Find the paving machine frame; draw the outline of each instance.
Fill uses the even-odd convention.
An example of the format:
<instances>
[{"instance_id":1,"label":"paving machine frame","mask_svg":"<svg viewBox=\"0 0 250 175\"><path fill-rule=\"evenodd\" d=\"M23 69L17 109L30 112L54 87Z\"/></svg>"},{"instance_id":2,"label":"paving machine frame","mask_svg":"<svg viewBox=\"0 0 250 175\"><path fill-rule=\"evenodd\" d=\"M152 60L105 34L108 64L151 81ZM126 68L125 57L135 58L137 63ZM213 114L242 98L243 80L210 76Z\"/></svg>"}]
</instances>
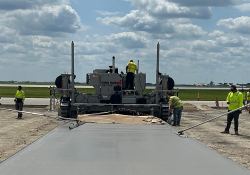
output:
<instances>
[{"instance_id":1,"label":"paving machine frame","mask_svg":"<svg viewBox=\"0 0 250 175\"><path fill-rule=\"evenodd\" d=\"M138 69L135 73L134 82L134 90L126 89L126 75L122 72L118 74L118 68L115 67L115 57L112 58L112 66L109 66L109 69L96 69L86 75L86 83L94 87L96 94L91 94L79 93L76 89L74 83L75 76L74 73L74 44L72 40L71 47L71 53L72 61L71 74L62 74L58 76L55 82L57 88L55 89L61 96L60 103L60 107L58 110L58 115L65 118L77 118L78 114L89 113L95 113L113 111L136 111L140 113L149 114L153 115L167 121L170 119L168 96L178 92L180 90L174 88L174 80L170 77L159 72L159 61L160 43L157 44L157 53L156 76L156 87L150 94L144 94L143 92L146 88L146 74L139 71L139 60L137 64Z\"/></svg>"}]
</instances>

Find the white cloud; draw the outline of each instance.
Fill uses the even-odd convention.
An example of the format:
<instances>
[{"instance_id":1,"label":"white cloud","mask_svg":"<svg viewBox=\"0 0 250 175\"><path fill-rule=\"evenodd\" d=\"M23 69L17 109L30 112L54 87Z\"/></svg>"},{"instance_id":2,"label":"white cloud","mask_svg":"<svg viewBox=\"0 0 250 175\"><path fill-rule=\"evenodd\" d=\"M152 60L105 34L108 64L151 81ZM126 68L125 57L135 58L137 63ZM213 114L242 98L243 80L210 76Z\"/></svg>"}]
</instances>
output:
<instances>
[{"instance_id":1,"label":"white cloud","mask_svg":"<svg viewBox=\"0 0 250 175\"><path fill-rule=\"evenodd\" d=\"M203 19L207 19L211 18L211 9L207 7L191 7L179 6L178 4L170 2L163 0L125 0L132 2L132 5L138 8L141 12L145 12L154 17L161 18L192 18Z\"/></svg>"},{"instance_id":2,"label":"white cloud","mask_svg":"<svg viewBox=\"0 0 250 175\"><path fill-rule=\"evenodd\" d=\"M0 10L9 10L26 9L30 9L45 5L52 5L65 4L69 4L69 0L1 0L0 3Z\"/></svg>"},{"instance_id":3,"label":"white cloud","mask_svg":"<svg viewBox=\"0 0 250 175\"><path fill-rule=\"evenodd\" d=\"M217 38L216 39L216 40L219 46L220 45L226 47L244 47L249 45L249 39L241 36L233 35L228 35L226 36L221 36Z\"/></svg>"},{"instance_id":4,"label":"white cloud","mask_svg":"<svg viewBox=\"0 0 250 175\"><path fill-rule=\"evenodd\" d=\"M0 38L0 42L4 42L6 40L6 36L1 36L7 33L11 37L10 32L15 33L15 36L22 35L36 35L59 36L64 36L68 33L75 33L80 30L84 30L90 27L83 25L79 16L74 9L68 5L70 0L7 0L0 0L0 31L1 31Z\"/></svg>"},{"instance_id":5,"label":"white cloud","mask_svg":"<svg viewBox=\"0 0 250 175\"><path fill-rule=\"evenodd\" d=\"M9 45L4 49L6 52L15 53L27 53L27 49L22 46L15 44L11 44Z\"/></svg>"},{"instance_id":6,"label":"white cloud","mask_svg":"<svg viewBox=\"0 0 250 175\"><path fill-rule=\"evenodd\" d=\"M231 18L227 19L223 19L219 20L220 21L216 24L219 26L223 26L229 29L235 30L237 32L243 34L250 34L250 17L244 16L236 18L235 19Z\"/></svg>"},{"instance_id":7,"label":"white cloud","mask_svg":"<svg viewBox=\"0 0 250 175\"><path fill-rule=\"evenodd\" d=\"M205 41L201 40L196 40L192 42L191 46L192 50L200 51L211 52L222 52L224 51L224 47L218 46L216 42L217 41L209 40Z\"/></svg>"},{"instance_id":8,"label":"white cloud","mask_svg":"<svg viewBox=\"0 0 250 175\"><path fill-rule=\"evenodd\" d=\"M123 17L111 17L101 18L97 18L97 20L105 24L106 25L115 25L123 28L127 28L136 31L145 31L151 33L173 33L174 31L173 25L171 23L167 23L167 21L164 23L160 22L162 21L157 21L156 19L149 15L144 13L142 13L138 10L135 10Z\"/></svg>"},{"instance_id":9,"label":"white cloud","mask_svg":"<svg viewBox=\"0 0 250 175\"><path fill-rule=\"evenodd\" d=\"M14 43L19 37L15 30L12 29L4 26L0 26L0 43Z\"/></svg>"},{"instance_id":10,"label":"white cloud","mask_svg":"<svg viewBox=\"0 0 250 175\"><path fill-rule=\"evenodd\" d=\"M243 4L242 4L235 6L235 8L243 12L250 11L250 3L245 3Z\"/></svg>"},{"instance_id":11,"label":"white cloud","mask_svg":"<svg viewBox=\"0 0 250 175\"><path fill-rule=\"evenodd\" d=\"M215 30L213 32L208 34L210 37L217 37L225 35L223 31Z\"/></svg>"},{"instance_id":12,"label":"white cloud","mask_svg":"<svg viewBox=\"0 0 250 175\"><path fill-rule=\"evenodd\" d=\"M134 33L130 32L123 32L125 33L113 34L111 35L110 38L116 41L117 41L122 44L125 48L132 49L141 48L145 48L148 42L146 38L142 36L140 36Z\"/></svg>"},{"instance_id":13,"label":"white cloud","mask_svg":"<svg viewBox=\"0 0 250 175\"><path fill-rule=\"evenodd\" d=\"M20 10L10 11L4 15L4 20L2 17L2 23L10 28L18 31L22 35L52 35L50 36L56 35L60 35L63 33L74 33L79 30L84 29L84 26L82 25L80 17L77 14L70 6L64 5L59 6L44 6L40 9L33 10Z\"/></svg>"},{"instance_id":14,"label":"white cloud","mask_svg":"<svg viewBox=\"0 0 250 175\"><path fill-rule=\"evenodd\" d=\"M203 31L201 27L191 24L190 24L188 19L175 19L163 20L157 19L153 17L146 13L143 13L138 10L135 10L123 17L115 17L97 18L97 20L105 24L106 25L115 25L120 27L129 29L135 31L142 31L150 33L156 38L184 38L182 39L191 38L195 38L200 37L206 33L206 32Z\"/></svg>"},{"instance_id":15,"label":"white cloud","mask_svg":"<svg viewBox=\"0 0 250 175\"><path fill-rule=\"evenodd\" d=\"M96 12L104 16L110 16L119 14L121 12L113 12L103 11L97 10Z\"/></svg>"},{"instance_id":16,"label":"white cloud","mask_svg":"<svg viewBox=\"0 0 250 175\"><path fill-rule=\"evenodd\" d=\"M169 1L177 3L184 6L222 6L222 7L231 5L235 5L239 3L241 1L239 0L169 0Z\"/></svg>"},{"instance_id":17,"label":"white cloud","mask_svg":"<svg viewBox=\"0 0 250 175\"><path fill-rule=\"evenodd\" d=\"M206 34L208 32L203 31L202 28L196 25L190 24L181 24L176 26L176 34L172 37L177 38L181 38L179 39L184 38L182 39L187 38L198 38Z\"/></svg>"}]
</instances>

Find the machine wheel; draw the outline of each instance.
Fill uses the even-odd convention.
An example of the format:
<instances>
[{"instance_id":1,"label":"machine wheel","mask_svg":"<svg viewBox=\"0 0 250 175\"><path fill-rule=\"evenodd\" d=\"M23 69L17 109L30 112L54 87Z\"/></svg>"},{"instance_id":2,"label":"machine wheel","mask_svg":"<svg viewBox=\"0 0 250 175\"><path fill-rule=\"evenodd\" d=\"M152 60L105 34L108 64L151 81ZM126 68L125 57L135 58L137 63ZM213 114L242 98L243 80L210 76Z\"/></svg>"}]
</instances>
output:
<instances>
[{"instance_id":1,"label":"machine wheel","mask_svg":"<svg viewBox=\"0 0 250 175\"><path fill-rule=\"evenodd\" d=\"M67 109L61 109L61 117L68 118L69 116L69 110Z\"/></svg>"},{"instance_id":2,"label":"machine wheel","mask_svg":"<svg viewBox=\"0 0 250 175\"><path fill-rule=\"evenodd\" d=\"M171 124L171 117L169 111L169 105L167 104L162 104L161 107L161 119L170 124Z\"/></svg>"}]
</instances>

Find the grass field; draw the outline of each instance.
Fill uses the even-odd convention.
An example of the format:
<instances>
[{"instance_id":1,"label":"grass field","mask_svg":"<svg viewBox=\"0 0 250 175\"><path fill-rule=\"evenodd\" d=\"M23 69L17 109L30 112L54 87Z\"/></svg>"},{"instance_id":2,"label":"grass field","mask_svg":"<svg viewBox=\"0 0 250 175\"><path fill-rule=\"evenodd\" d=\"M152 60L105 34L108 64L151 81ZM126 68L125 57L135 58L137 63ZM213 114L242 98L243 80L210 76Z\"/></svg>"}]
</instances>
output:
<instances>
[{"instance_id":1,"label":"grass field","mask_svg":"<svg viewBox=\"0 0 250 175\"><path fill-rule=\"evenodd\" d=\"M217 96L219 101L225 101L227 96L229 92L228 90L180 90L179 92L179 96L181 100L197 100L198 91L199 93L200 101L215 101ZM42 87L26 87L22 89L25 91L26 98L49 98L50 96L50 92L48 88ZM14 98L17 88L16 90L16 87L0 87L0 93L1 97L12 97ZM95 93L95 90L92 88L80 88L79 87L78 92L83 93L91 93L91 94ZM144 94L149 93L153 90L148 89L143 92Z\"/></svg>"},{"instance_id":2,"label":"grass field","mask_svg":"<svg viewBox=\"0 0 250 175\"><path fill-rule=\"evenodd\" d=\"M7 84L19 86L19 85L23 86L21 85L48 85L55 86L55 83L47 83L49 82L42 83L36 82L32 83L34 82L27 83L23 82L19 83L5 82L0 82L0 84ZM87 84L81 83L75 83L76 86L89 86Z\"/></svg>"}]
</instances>

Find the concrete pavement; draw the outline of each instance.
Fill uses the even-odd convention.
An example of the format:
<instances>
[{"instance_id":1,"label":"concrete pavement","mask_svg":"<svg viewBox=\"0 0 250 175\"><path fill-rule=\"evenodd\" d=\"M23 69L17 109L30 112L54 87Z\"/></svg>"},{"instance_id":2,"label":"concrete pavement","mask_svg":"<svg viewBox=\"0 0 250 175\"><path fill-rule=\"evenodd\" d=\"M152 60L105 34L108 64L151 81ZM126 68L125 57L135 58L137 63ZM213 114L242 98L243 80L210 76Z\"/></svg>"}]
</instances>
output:
<instances>
[{"instance_id":1,"label":"concrete pavement","mask_svg":"<svg viewBox=\"0 0 250 175\"><path fill-rule=\"evenodd\" d=\"M45 174L54 175L74 175L78 174L97 175L161 175L165 174L178 175L244 175L250 174L250 170L219 154L219 153L189 137L181 137L174 133L178 131L169 125L130 125L94 124L87 124L69 131L70 123L64 123L17 153L2 163L0 165L0 172L4 175L18 175L16 174L31 175Z\"/></svg>"}]
</instances>

